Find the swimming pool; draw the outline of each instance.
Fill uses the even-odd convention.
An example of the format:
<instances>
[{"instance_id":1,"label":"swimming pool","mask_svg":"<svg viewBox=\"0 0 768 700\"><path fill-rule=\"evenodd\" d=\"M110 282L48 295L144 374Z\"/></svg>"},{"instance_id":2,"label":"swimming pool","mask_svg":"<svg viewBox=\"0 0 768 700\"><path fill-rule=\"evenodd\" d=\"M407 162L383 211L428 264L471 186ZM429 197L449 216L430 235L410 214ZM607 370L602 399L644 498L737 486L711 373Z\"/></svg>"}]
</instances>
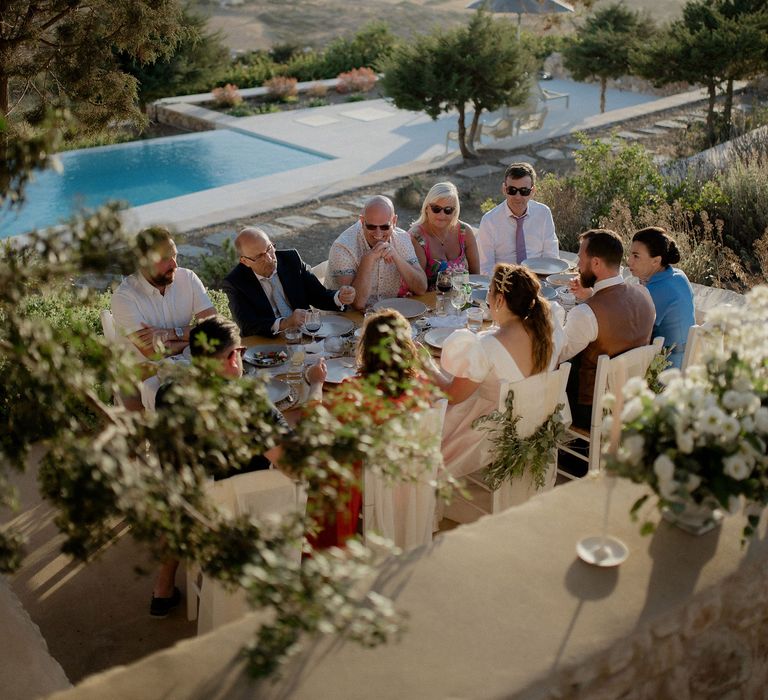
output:
<instances>
[{"instance_id":1,"label":"swimming pool","mask_svg":"<svg viewBox=\"0 0 768 700\"><path fill-rule=\"evenodd\" d=\"M332 157L230 130L216 130L67 152L60 155L63 172L46 171L36 173L36 180L27 188L27 200L18 215L0 209L0 238L17 235L31 230L55 225L75 212L78 206L97 207L108 200L119 200L129 206L138 206L327 161Z\"/></svg>"}]
</instances>

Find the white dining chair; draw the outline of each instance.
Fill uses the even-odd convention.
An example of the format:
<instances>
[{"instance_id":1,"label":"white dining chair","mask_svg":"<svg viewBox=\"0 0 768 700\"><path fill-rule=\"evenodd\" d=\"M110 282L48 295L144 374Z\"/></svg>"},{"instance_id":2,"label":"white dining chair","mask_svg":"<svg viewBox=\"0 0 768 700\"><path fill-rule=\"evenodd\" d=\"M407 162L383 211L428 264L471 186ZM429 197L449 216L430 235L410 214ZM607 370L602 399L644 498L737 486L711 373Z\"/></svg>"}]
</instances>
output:
<instances>
[{"instance_id":1,"label":"white dining chair","mask_svg":"<svg viewBox=\"0 0 768 700\"><path fill-rule=\"evenodd\" d=\"M687 338L686 345L681 365L681 370L684 374L690 366L701 364L705 359L707 354L711 351L722 350L724 339L722 333L714 333L712 323L705 323L700 325L696 324L690 327Z\"/></svg>"},{"instance_id":2,"label":"white dining chair","mask_svg":"<svg viewBox=\"0 0 768 700\"><path fill-rule=\"evenodd\" d=\"M587 463L589 472L598 473L601 465L601 443L604 419L606 412L604 401L607 393L615 394L621 390L628 379L634 377L644 377L652 361L662 350L664 337L656 337L651 344L632 349L611 358L607 354L598 357L593 395L591 421L589 431L572 426L565 432L569 442L560 444L559 449ZM587 454L577 451L569 443L574 440L579 440L587 444ZM566 471L558 469L558 474L567 479L579 478Z\"/></svg>"},{"instance_id":3,"label":"white dining chair","mask_svg":"<svg viewBox=\"0 0 768 700\"><path fill-rule=\"evenodd\" d=\"M491 490L484 480L485 467L492 462L493 456L490 435L486 434L481 445L481 469L465 477L466 496L457 493L445 510L445 517L463 524L475 521L484 514L494 514L525 502L538 493L551 489L555 484L557 465L557 448L553 449L544 487L538 489L528 473L513 482L506 481L497 489ZM540 373L513 383L503 382L499 391L498 411L505 412L508 392L513 391L513 417L518 417L517 430L520 437L525 438L534 433L555 410L559 403L564 405L562 416L567 425L571 422L566 390L571 364L566 362L554 371Z\"/></svg>"},{"instance_id":4,"label":"white dining chair","mask_svg":"<svg viewBox=\"0 0 768 700\"><path fill-rule=\"evenodd\" d=\"M247 515L255 519L273 515L304 514L307 500L305 490L278 470L271 469L246 473L217 481L211 480L207 486L207 494L219 508L233 516ZM187 616L190 621L197 619L198 623L197 634L202 634L241 617L251 610L243 588L230 589L210 577L194 562L187 565ZM293 552L298 565L301 560L301 543L298 542Z\"/></svg>"},{"instance_id":5,"label":"white dining chair","mask_svg":"<svg viewBox=\"0 0 768 700\"><path fill-rule=\"evenodd\" d=\"M407 473L418 475L415 481L390 482L374 465L364 465L363 476L363 536L365 544L369 544L369 535L374 532L391 541L404 551L430 543L432 539L436 502L435 481L442 466L442 456L439 449L447 403L443 398L432 408L407 415L408 431L414 441L435 440L436 449L431 453L432 460L414 465L401 465Z\"/></svg>"},{"instance_id":6,"label":"white dining chair","mask_svg":"<svg viewBox=\"0 0 768 700\"><path fill-rule=\"evenodd\" d=\"M328 260L326 260L312 267L312 272L318 279L321 283L325 284L325 279L327 275Z\"/></svg>"}]
</instances>

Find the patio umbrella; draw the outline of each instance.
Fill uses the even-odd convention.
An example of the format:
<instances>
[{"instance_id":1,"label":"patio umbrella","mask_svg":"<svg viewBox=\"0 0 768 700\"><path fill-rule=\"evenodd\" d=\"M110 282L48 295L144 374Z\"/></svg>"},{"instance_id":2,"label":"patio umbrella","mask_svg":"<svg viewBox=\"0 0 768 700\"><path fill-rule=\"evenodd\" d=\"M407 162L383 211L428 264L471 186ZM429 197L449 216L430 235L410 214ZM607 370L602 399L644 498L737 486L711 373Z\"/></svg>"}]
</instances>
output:
<instances>
[{"instance_id":1,"label":"patio umbrella","mask_svg":"<svg viewBox=\"0 0 768 700\"><path fill-rule=\"evenodd\" d=\"M494 13L516 13L518 17L517 34L519 39L522 14L544 14L574 12L574 8L566 2L559 0L474 0L465 7L469 9L478 9L482 8Z\"/></svg>"}]
</instances>

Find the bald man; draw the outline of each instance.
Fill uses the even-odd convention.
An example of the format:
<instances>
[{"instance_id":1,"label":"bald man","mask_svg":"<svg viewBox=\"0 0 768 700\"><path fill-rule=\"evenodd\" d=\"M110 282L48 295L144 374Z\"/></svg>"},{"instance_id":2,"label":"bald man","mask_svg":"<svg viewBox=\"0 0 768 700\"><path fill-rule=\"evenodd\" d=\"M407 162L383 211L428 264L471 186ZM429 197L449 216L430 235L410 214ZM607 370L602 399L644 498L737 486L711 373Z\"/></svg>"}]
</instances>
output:
<instances>
[{"instance_id":1,"label":"bald man","mask_svg":"<svg viewBox=\"0 0 768 700\"><path fill-rule=\"evenodd\" d=\"M226 277L222 286L228 297L230 310L243 336L257 335L271 337L288 328L298 328L303 324L306 312L310 305L322 310L342 310L354 301L355 289L346 285L337 291L327 289L312 272L308 265L302 261L296 249L276 251L266 232L256 227L245 227L235 239L235 247L240 262Z\"/></svg>"},{"instance_id":2,"label":"bald man","mask_svg":"<svg viewBox=\"0 0 768 700\"><path fill-rule=\"evenodd\" d=\"M356 291L354 306L361 310L376 299L404 296L410 293L417 295L425 294L427 287L426 275L420 265L409 235L404 230L396 228L397 218L392 201L384 196L375 196L368 200L358 221L342 233L332 245L329 256L328 275L329 286L339 288L345 285L352 285Z\"/></svg>"}]
</instances>

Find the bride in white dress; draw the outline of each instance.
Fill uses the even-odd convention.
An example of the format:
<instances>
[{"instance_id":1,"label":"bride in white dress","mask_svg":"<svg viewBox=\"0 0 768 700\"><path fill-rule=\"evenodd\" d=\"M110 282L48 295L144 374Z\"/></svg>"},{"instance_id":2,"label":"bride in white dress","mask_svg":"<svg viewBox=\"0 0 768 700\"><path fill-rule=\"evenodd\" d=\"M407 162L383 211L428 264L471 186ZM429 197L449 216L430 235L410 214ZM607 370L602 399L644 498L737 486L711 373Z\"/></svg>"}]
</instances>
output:
<instances>
[{"instance_id":1,"label":"bride in white dress","mask_svg":"<svg viewBox=\"0 0 768 700\"><path fill-rule=\"evenodd\" d=\"M498 323L497 328L475 334L467 330L456 330L444 343L441 358L442 368L452 376L447 379L443 373L435 373L435 379L448 397L449 405L445 419L442 446L445 467L455 478L463 477L485 466L481 446L486 433L472 428L473 420L497 409L501 380L514 382L555 368L563 340L562 328L553 318L549 303L540 294L540 285L535 275L521 265L496 264L490 283L488 302L492 319Z\"/></svg>"}]
</instances>

